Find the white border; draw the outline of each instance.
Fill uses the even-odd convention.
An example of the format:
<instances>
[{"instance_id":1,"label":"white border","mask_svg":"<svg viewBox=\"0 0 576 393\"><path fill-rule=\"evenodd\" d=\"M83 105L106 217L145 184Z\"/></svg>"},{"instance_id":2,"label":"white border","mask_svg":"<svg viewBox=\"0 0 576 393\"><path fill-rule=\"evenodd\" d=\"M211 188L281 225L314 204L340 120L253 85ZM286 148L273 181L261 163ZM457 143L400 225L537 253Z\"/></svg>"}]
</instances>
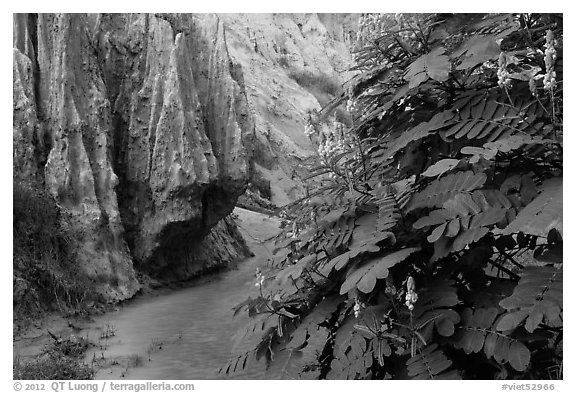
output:
<instances>
[{"instance_id":1,"label":"white border","mask_svg":"<svg viewBox=\"0 0 576 393\"><path fill-rule=\"evenodd\" d=\"M12 12L92 12L105 10L111 12L255 12L445 12L563 12L565 24L564 38L565 72L565 136L566 140L565 189L570 197L574 184L574 160L576 156L571 154L575 135L573 104L573 77L569 70L574 66L573 52L574 35L573 31L576 21L566 2L536 1L531 0L510 2L493 0L473 2L467 1L452 2L440 1L351 1L313 2L309 0L227 1L220 0L179 2L170 4L146 1L133 2L104 0L92 1L37 1L13 2L7 1L2 6L4 12L0 14L0 39L3 55L0 92L2 99L2 130L0 148L1 183L6 191L2 193L2 238L2 261L0 265L2 280L0 297L5 315L11 315L12 305L12 266L10 262L12 257L12 231L11 220L12 202L10 177L12 169L11 106L12 97L11 68ZM266 381L196 381L196 391L228 390L235 391L273 390L288 391L300 390L309 391L326 390L342 392L359 387L370 390L407 388L411 391L440 392L465 390L469 392L492 392L501 391L502 382L510 384L515 381L471 381L426 383L418 381L410 381L408 385L401 381L389 381L382 384L378 381ZM574 311L571 301L574 293L570 278L575 277L572 257L574 253L569 245L575 244L574 230L574 208L569 197L564 210L566 251L565 275L565 332L573 331ZM0 324L2 343L0 386L2 391L13 391L11 337L10 322ZM569 385L574 387L573 358L574 341L570 333L565 335L564 353L564 381L543 381L557 384L554 392L567 392Z\"/></svg>"}]
</instances>

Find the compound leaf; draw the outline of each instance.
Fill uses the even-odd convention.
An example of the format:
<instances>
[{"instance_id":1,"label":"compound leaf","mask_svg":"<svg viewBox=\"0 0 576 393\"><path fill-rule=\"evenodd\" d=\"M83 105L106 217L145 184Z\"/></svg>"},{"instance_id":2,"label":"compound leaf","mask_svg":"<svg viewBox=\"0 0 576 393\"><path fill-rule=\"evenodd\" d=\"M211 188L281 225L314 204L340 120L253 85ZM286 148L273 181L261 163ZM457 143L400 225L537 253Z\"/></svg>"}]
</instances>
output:
<instances>
[{"instance_id":1,"label":"compound leaf","mask_svg":"<svg viewBox=\"0 0 576 393\"><path fill-rule=\"evenodd\" d=\"M481 172L476 174L470 170L465 172L458 172L434 181L423 190L415 194L408 205L405 211L409 212L419 208L430 207L441 207L445 202L461 192L469 192L474 190L483 186L486 180L486 174Z\"/></svg>"},{"instance_id":2,"label":"compound leaf","mask_svg":"<svg viewBox=\"0 0 576 393\"><path fill-rule=\"evenodd\" d=\"M381 258L380 257L370 260L361 266L353 269L350 273L347 278L341 286L340 293L344 294L355 288L364 293L369 293L374 289L377 279L382 279L388 277L388 269L398 263L404 260L411 254L419 250L419 248L407 248L389 254Z\"/></svg>"}]
</instances>

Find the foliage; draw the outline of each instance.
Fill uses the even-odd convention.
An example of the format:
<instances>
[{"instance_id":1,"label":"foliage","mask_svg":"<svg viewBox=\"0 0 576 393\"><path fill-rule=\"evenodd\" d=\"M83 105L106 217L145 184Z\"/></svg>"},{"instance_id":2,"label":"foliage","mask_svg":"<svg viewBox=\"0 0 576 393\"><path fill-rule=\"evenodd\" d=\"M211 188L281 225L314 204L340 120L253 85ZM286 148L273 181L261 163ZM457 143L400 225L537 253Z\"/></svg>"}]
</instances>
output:
<instances>
[{"instance_id":1,"label":"foliage","mask_svg":"<svg viewBox=\"0 0 576 393\"><path fill-rule=\"evenodd\" d=\"M285 208L284 238L277 242L276 256L269 271L259 274L260 297L240 303L235 312L245 310L256 320L251 330L263 334L259 346L223 368L224 373L249 366L252 360L265 359L272 372L280 372L284 378L372 379L449 379L544 378L560 374L562 359L563 326L562 283L562 36L562 16L542 14L471 15L461 14L362 15L355 54L357 75L349 83L345 98L355 120L350 128L338 130L331 142L321 141L321 165L309 173L319 184L306 198Z\"/></svg>"},{"instance_id":2,"label":"foliage","mask_svg":"<svg viewBox=\"0 0 576 393\"><path fill-rule=\"evenodd\" d=\"M13 185L13 256L14 278L14 317L18 319L25 318L53 306L59 307L61 311L68 309L82 309L90 289L90 283L82 280L75 262L78 242L77 236L71 229L69 218L65 216L51 196L37 187L20 183L15 181Z\"/></svg>"},{"instance_id":3,"label":"foliage","mask_svg":"<svg viewBox=\"0 0 576 393\"><path fill-rule=\"evenodd\" d=\"M93 369L82 361L84 354L91 344L87 339L73 335L65 338L60 338L53 336L53 341L44 348L43 352L31 361L23 362L19 359L16 359L13 365L13 378L19 380L84 380L93 379Z\"/></svg>"}]
</instances>

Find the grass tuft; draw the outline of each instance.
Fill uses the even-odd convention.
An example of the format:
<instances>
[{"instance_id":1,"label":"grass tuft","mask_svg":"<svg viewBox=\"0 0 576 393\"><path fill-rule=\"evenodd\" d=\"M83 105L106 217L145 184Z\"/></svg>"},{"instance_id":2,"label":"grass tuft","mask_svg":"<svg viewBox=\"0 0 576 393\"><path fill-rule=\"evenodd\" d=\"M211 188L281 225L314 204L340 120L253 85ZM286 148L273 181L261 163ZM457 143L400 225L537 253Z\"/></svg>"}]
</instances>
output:
<instances>
[{"instance_id":1,"label":"grass tuft","mask_svg":"<svg viewBox=\"0 0 576 393\"><path fill-rule=\"evenodd\" d=\"M14 360L13 367L13 380L84 380L93 379L94 372L93 368L83 362L83 357L87 350L92 344L85 338L72 335L64 339L53 337L54 339L36 358L28 362L24 362L18 357Z\"/></svg>"}]
</instances>

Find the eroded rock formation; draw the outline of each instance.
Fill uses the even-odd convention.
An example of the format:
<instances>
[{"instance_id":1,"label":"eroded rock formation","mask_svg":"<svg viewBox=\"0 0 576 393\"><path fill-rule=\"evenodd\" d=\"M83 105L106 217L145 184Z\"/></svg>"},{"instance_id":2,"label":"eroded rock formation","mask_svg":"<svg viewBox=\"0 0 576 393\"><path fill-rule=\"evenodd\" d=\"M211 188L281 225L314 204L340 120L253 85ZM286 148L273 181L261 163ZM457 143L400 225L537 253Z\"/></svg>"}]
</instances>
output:
<instances>
[{"instance_id":1,"label":"eroded rock formation","mask_svg":"<svg viewBox=\"0 0 576 393\"><path fill-rule=\"evenodd\" d=\"M300 177L309 174L302 165L303 161L316 154L314 147L304 132L308 113L319 110L331 98L320 90L320 98L311 93L310 88L299 84L294 76L305 74L318 78L325 77L337 85L345 82L354 74L348 71L353 63L350 47L350 41L355 33L358 15L350 14L224 14L218 15L228 29L227 41L231 57L245 69L246 90L249 104L252 111L256 129L254 148L255 174L252 186L257 182L269 184L271 195L266 195L265 187L258 187L261 195L277 206L283 206L305 195Z\"/></svg>"},{"instance_id":2,"label":"eroded rock formation","mask_svg":"<svg viewBox=\"0 0 576 393\"><path fill-rule=\"evenodd\" d=\"M255 130L247 106L242 71L229 57L224 26L216 16L130 14L96 15L64 14L22 14L14 16L13 80L14 84L14 177L16 181L35 183L49 191L64 210L72 215L75 229L84 236L78 262L84 273L94 281L97 291L108 299L129 298L139 287L135 269L153 274L170 271L176 279L186 279L206 267L226 263L245 252L245 246L237 239L233 222L217 223L232 211L237 198L244 190L251 172L251 140Z\"/></svg>"}]
</instances>

